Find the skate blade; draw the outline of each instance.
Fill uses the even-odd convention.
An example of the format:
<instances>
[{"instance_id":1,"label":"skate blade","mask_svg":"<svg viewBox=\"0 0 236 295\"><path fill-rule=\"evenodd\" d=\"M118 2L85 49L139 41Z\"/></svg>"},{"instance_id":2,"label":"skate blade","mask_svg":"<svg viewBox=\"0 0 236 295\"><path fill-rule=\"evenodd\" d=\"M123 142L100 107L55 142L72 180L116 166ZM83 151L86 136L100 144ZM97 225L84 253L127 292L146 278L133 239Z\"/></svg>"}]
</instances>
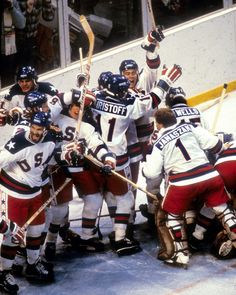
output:
<instances>
[{"instance_id":1,"label":"skate blade","mask_svg":"<svg viewBox=\"0 0 236 295\"><path fill-rule=\"evenodd\" d=\"M174 267L181 268L182 268L186 270L188 269L188 264L186 264L170 261L167 260L163 262L166 264Z\"/></svg>"}]
</instances>

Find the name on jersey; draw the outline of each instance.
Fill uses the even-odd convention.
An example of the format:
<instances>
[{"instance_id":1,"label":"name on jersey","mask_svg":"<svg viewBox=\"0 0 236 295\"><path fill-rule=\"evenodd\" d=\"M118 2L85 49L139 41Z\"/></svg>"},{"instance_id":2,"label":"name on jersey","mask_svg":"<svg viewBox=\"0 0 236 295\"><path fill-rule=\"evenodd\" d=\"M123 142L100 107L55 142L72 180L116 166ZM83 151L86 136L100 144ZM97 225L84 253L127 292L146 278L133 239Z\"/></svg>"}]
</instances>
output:
<instances>
[{"instance_id":1,"label":"name on jersey","mask_svg":"<svg viewBox=\"0 0 236 295\"><path fill-rule=\"evenodd\" d=\"M172 109L174 112L176 116L177 117L188 116L195 115L199 115L199 111L197 109L193 108L182 108L180 109Z\"/></svg>"},{"instance_id":2,"label":"name on jersey","mask_svg":"<svg viewBox=\"0 0 236 295\"><path fill-rule=\"evenodd\" d=\"M99 110L106 112L123 116L126 116L127 112L127 110L126 106L117 104L118 103L107 102L99 100L97 100L96 103L96 109Z\"/></svg>"},{"instance_id":3,"label":"name on jersey","mask_svg":"<svg viewBox=\"0 0 236 295\"><path fill-rule=\"evenodd\" d=\"M192 126L184 124L186 125L182 125L176 128L172 131L164 135L157 141L156 146L158 148L161 150L163 149L165 145L169 143L171 141L176 139L181 135L185 133L187 133L191 131L191 127Z\"/></svg>"}]
</instances>

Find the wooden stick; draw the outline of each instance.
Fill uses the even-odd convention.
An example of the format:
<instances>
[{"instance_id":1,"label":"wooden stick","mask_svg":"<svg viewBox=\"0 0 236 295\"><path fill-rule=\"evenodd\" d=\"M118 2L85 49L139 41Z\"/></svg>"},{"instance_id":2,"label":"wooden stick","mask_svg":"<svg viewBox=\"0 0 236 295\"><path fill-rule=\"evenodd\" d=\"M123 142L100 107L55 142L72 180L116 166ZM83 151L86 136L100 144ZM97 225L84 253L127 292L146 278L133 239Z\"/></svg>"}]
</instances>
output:
<instances>
[{"instance_id":1,"label":"wooden stick","mask_svg":"<svg viewBox=\"0 0 236 295\"><path fill-rule=\"evenodd\" d=\"M213 134L215 133L216 129L216 127L219 117L222 106L222 105L226 92L228 84L227 86L226 82L223 86L223 87L220 98L218 105L217 111L213 122L212 129L213 130L211 130Z\"/></svg>"},{"instance_id":2,"label":"wooden stick","mask_svg":"<svg viewBox=\"0 0 236 295\"><path fill-rule=\"evenodd\" d=\"M201 112L207 111L209 109L219 103L220 99L221 98L216 98L218 99L211 100L196 106ZM224 97L225 100L228 96L228 95L227 93Z\"/></svg>"},{"instance_id":3,"label":"wooden stick","mask_svg":"<svg viewBox=\"0 0 236 295\"><path fill-rule=\"evenodd\" d=\"M83 73L84 72L83 59L83 54L81 46L79 49L80 62L81 66L81 72Z\"/></svg>"},{"instance_id":4,"label":"wooden stick","mask_svg":"<svg viewBox=\"0 0 236 295\"><path fill-rule=\"evenodd\" d=\"M33 220L48 206L51 202L64 188L71 180L70 178L67 178L65 181L54 193L46 202L39 207L39 208L28 220L21 228L21 230L25 231Z\"/></svg>"},{"instance_id":5,"label":"wooden stick","mask_svg":"<svg viewBox=\"0 0 236 295\"><path fill-rule=\"evenodd\" d=\"M153 199L157 201L159 201L158 200L157 196L149 192L138 185L129 179L123 176L114 170L111 170L111 173L124 181L130 184L135 188L140 190L146 194ZM97 166L99 167L103 167L103 163L102 163L92 156L90 155L84 155L84 157L93 163Z\"/></svg>"},{"instance_id":6,"label":"wooden stick","mask_svg":"<svg viewBox=\"0 0 236 295\"><path fill-rule=\"evenodd\" d=\"M85 16L81 14L80 18L80 22L88 38L89 42L89 49L88 54L86 67L85 72L86 75L82 91L82 101L80 106L80 110L77 123L76 132L76 138L78 138L79 133L83 115L84 107L84 102L86 94L87 87L89 79L90 70L91 66L91 62L94 48L95 38L92 30Z\"/></svg>"},{"instance_id":7,"label":"wooden stick","mask_svg":"<svg viewBox=\"0 0 236 295\"><path fill-rule=\"evenodd\" d=\"M152 6L152 0L146 0L147 8L150 19L151 17L152 30L156 30L157 27L156 24L153 11ZM158 48L160 47L159 42L157 42L157 46Z\"/></svg>"}]
</instances>

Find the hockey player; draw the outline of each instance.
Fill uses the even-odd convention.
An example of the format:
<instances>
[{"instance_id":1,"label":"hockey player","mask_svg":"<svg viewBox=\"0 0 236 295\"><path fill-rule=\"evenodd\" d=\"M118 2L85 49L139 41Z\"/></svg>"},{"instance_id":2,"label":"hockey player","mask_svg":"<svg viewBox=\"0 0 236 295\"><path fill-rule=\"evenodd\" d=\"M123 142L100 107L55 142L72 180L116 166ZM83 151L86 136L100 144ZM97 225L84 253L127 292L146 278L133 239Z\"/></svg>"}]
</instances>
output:
<instances>
[{"instance_id":1,"label":"hockey player","mask_svg":"<svg viewBox=\"0 0 236 295\"><path fill-rule=\"evenodd\" d=\"M229 148L221 153L217 159L215 164L215 168L219 173L223 179L226 189L229 194L231 199L230 204L235 211L236 205L236 198L235 171L236 167L235 163L236 155L236 142L233 134L230 134L221 132L218 136L221 136L223 142L229 143ZM235 257L236 253L236 249L235 249L231 240L228 236L226 232L223 227L216 236L212 246L212 252L217 258L222 259L226 259Z\"/></svg>"},{"instance_id":2,"label":"hockey player","mask_svg":"<svg viewBox=\"0 0 236 295\"><path fill-rule=\"evenodd\" d=\"M146 64L140 71L136 61L129 59L122 61L119 68L120 74L124 75L130 82L130 87L129 91L140 95L140 97L148 93L153 87L158 75L158 69L160 65L160 58L157 45L164 39L164 35L161 29L157 27L157 29L150 31L143 41L141 46L146 52ZM128 143L128 152L130 159L130 167L133 182L137 183L139 172L139 164L142 159L145 159L148 141L154 129L153 114L151 112L145 114L143 117L131 122L126 134ZM128 233L131 238L133 234L133 224L135 217L135 212L133 208L128 227ZM136 198L136 190L133 190L134 195Z\"/></svg>"},{"instance_id":3,"label":"hockey player","mask_svg":"<svg viewBox=\"0 0 236 295\"><path fill-rule=\"evenodd\" d=\"M180 67L175 65L164 74L157 83L158 86L149 94L138 99L135 94L128 94L130 83L124 76L118 75L113 75L108 78L106 90L96 94L96 102L94 108L95 117L98 123L100 132L109 149L117 155L117 166L116 170L125 177L130 177L129 158L127 150L126 132L130 125L131 121L138 119L151 110L155 109L166 94L166 90L170 85L174 81L181 75L181 71ZM118 255L130 254L141 250L135 241L126 240L126 228L134 201L134 197L132 191L127 186L127 184L123 183L115 177L111 175L110 180L113 185L109 187L108 191L115 195L117 206L115 216L115 223L114 227L115 235L115 248Z\"/></svg>"},{"instance_id":4,"label":"hockey player","mask_svg":"<svg viewBox=\"0 0 236 295\"><path fill-rule=\"evenodd\" d=\"M184 90L180 87L171 87L168 92L166 96L165 101L166 106L172 110L175 116L178 123L191 123L200 125L204 128L209 130L209 126L208 123L201 112L197 108L188 106ZM168 249L170 249L167 244L169 244L168 240L168 236L165 235L166 231L165 224L166 215L161 208L157 208L157 228L159 235L160 242L160 246L158 256L159 259L165 259L168 255ZM186 230L192 240L195 239L191 236L195 225L196 213L196 208L192 207L193 210L189 210L185 212ZM150 213L153 212L153 204L151 199L148 205L140 205L140 209L142 209L144 215L144 211L148 220L154 220L154 215ZM160 191L160 186L161 182L164 177L164 174L162 178L158 176L158 179L148 180L147 182L149 185L152 184L152 187L148 187L149 190L157 192ZM199 213L198 218L208 220L212 215L212 209L202 208L202 213L204 216ZM158 135L158 130L156 130L152 137L154 143L157 139ZM198 210L200 210L201 203L198 206ZM151 208L151 210L148 209ZM164 243L161 242L164 241Z\"/></svg>"},{"instance_id":5,"label":"hockey player","mask_svg":"<svg viewBox=\"0 0 236 295\"><path fill-rule=\"evenodd\" d=\"M236 219L235 214L228 204L229 198L225 191L223 181L219 174L209 162L203 150L210 149L216 153L220 153L224 148L220 140L205 129L199 126L196 127L191 124L178 124L172 111L166 108L162 108L157 111L155 115L157 129L159 130L159 136L154 146L151 155L147 156L147 161L143 169L143 174L147 177L154 178L161 174L163 169L168 176L169 180L169 184L164 198L162 204L162 209L167 212L167 220L166 224L169 230L169 235L173 240L172 255L164 261L167 263L185 266L189 263L189 256L187 248L184 247L183 236L182 216L188 209L194 199L202 199L207 207L212 207L221 222L233 244L236 246L235 242L236 234ZM155 161L156 165L152 165Z\"/></svg>"},{"instance_id":6,"label":"hockey player","mask_svg":"<svg viewBox=\"0 0 236 295\"><path fill-rule=\"evenodd\" d=\"M42 176L43 169L53 154L55 146L54 139L51 138L51 134L45 131L50 121L48 113L39 112L32 115L30 129L27 131L18 133L7 142L1 152L0 162L1 170L1 191L2 215L6 218L11 220L19 226L23 226L27 221L29 217L35 213L42 204L41 192ZM54 276L52 269L40 261L39 256L40 240L42 229L44 225L44 212L41 212L27 228L26 237L27 265L25 272L26 277L31 280L35 280L43 282L52 281ZM1 247L1 268L0 285L6 291L13 294L18 291L18 287L13 278L9 279L9 275L16 252L17 248L10 238L6 237L2 242Z\"/></svg>"},{"instance_id":7,"label":"hockey player","mask_svg":"<svg viewBox=\"0 0 236 295\"><path fill-rule=\"evenodd\" d=\"M46 94L48 97L58 95L58 91L51 83L47 82L40 82L38 81L38 77L36 71L33 67L29 66L22 66L17 72L16 77L17 83L12 86L9 90L9 93L5 96L4 105L4 109L5 107L8 111L9 110L15 107L19 107L24 108L24 99L25 95L31 91L37 91Z\"/></svg>"},{"instance_id":8,"label":"hockey player","mask_svg":"<svg viewBox=\"0 0 236 295\"><path fill-rule=\"evenodd\" d=\"M79 90L72 90L72 91L64 94L64 100L67 102L72 101L68 104L68 108L60 109L58 98L52 98L49 104L53 103L54 106L58 105L57 115L54 108L52 114L54 122L61 128L63 135L63 144L67 144L70 145L73 139L83 143L87 150L100 161L104 163L103 171L110 173L110 170L115 168L115 158L108 150L100 136L96 131L91 120L91 116L88 116L89 110L87 109L92 102L92 100L87 97L85 100L85 111L79 132L77 132L78 117L82 100L82 92ZM74 167L73 160L68 168L70 174L74 185L79 191L84 203L82 215L82 233L80 239L75 247L89 251L97 252L104 251L104 244L97 239L96 232L96 222L98 211L102 204L103 198L101 192L101 182L95 178L95 174L86 162L82 160ZM73 199L72 193L63 196L61 193L57 198L57 201L51 206L52 212L52 219L47 236L46 242L45 253L46 258L51 260L55 257L57 237L60 226L68 214L69 201ZM90 98L94 98L90 94Z\"/></svg>"}]
</instances>

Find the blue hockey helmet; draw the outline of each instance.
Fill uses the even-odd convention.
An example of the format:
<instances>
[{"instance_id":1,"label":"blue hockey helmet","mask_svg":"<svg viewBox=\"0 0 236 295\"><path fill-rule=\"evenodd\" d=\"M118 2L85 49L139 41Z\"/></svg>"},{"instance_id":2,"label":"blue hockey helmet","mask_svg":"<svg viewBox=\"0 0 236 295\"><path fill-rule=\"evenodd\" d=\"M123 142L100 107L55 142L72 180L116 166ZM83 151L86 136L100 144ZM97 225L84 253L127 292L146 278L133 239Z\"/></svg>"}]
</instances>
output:
<instances>
[{"instance_id":1,"label":"blue hockey helmet","mask_svg":"<svg viewBox=\"0 0 236 295\"><path fill-rule=\"evenodd\" d=\"M170 88L166 96L166 102L165 102L167 106L171 107L175 105L175 104L182 103L187 103L186 99L186 95L182 87L170 87Z\"/></svg>"},{"instance_id":2,"label":"blue hockey helmet","mask_svg":"<svg viewBox=\"0 0 236 295\"><path fill-rule=\"evenodd\" d=\"M98 81L98 85L99 89L103 89L107 88L107 81L110 76L114 74L110 71L106 71L108 72L102 72L99 76Z\"/></svg>"},{"instance_id":3,"label":"blue hockey helmet","mask_svg":"<svg viewBox=\"0 0 236 295\"><path fill-rule=\"evenodd\" d=\"M121 99L125 97L127 93L130 86L130 84L129 80L125 77L121 75L117 74L114 74L110 76L107 81L107 93L113 97L119 98Z\"/></svg>"},{"instance_id":4,"label":"blue hockey helmet","mask_svg":"<svg viewBox=\"0 0 236 295\"><path fill-rule=\"evenodd\" d=\"M32 91L27 94L24 99L24 105L27 109L28 108L32 109L36 107L40 108L43 104L47 102L47 98L46 94L36 91Z\"/></svg>"},{"instance_id":5,"label":"blue hockey helmet","mask_svg":"<svg viewBox=\"0 0 236 295\"><path fill-rule=\"evenodd\" d=\"M29 66L24 66L20 68L19 69L17 72L16 76L16 80L18 81L22 79L27 79L37 81L38 77L36 71L33 67Z\"/></svg>"},{"instance_id":6,"label":"blue hockey helmet","mask_svg":"<svg viewBox=\"0 0 236 295\"><path fill-rule=\"evenodd\" d=\"M32 115L31 120L31 125L36 125L41 126L45 128L47 128L51 123L52 122L50 113L43 112L39 111L41 112L37 112Z\"/></svg>"},{"instance_id":7,"label":"blue hockey helmet","mask_svg":"<svg viewBox=\"0 0 236 295\"><path fill-rule=\"evenodd\" d=\"M119 69L121 75L123 72L124 71L134 69L132 70L137 70L138 72L138 65L135 61L131 59L126 59L128 60L123 60L121 63Z\"/></svg>"}]
</instances>

